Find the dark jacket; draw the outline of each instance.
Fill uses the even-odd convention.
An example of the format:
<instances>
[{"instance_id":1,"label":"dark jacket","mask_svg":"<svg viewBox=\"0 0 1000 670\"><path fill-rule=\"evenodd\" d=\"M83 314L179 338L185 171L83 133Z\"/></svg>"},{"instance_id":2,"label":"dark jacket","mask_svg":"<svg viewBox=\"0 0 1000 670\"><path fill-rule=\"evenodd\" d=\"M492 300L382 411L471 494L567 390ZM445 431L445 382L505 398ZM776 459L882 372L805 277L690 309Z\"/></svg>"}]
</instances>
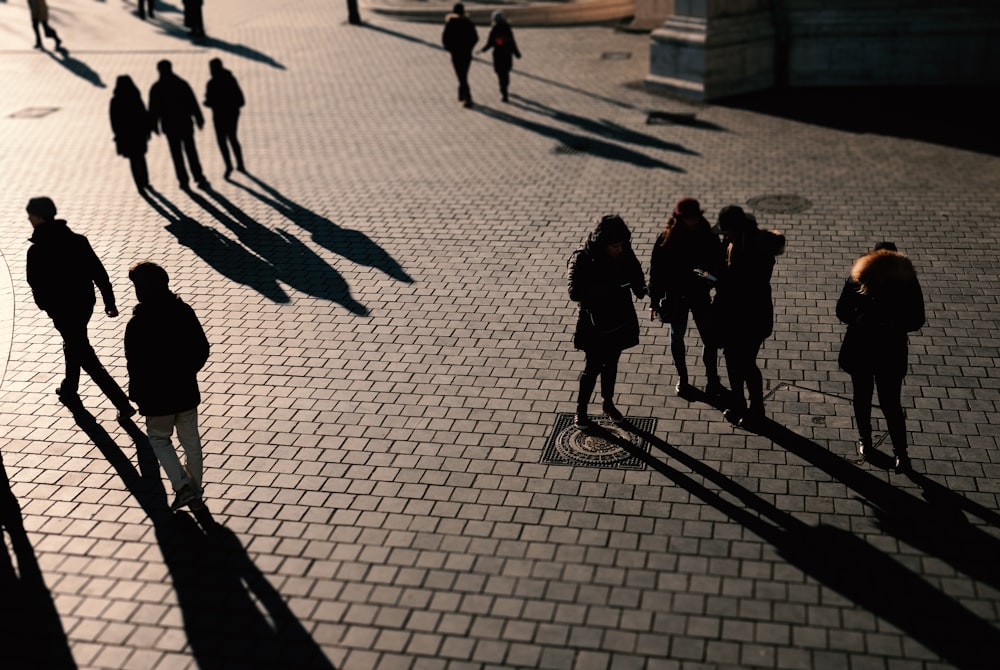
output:
<instances>
[{"instance_id":1,"label":"dark jacket","mask_svg":"<svg viewBox=\"0 0 1000 670\"><path fill-rule=\"evenodd\" d=\"M235 115L245 103L244 95L235 77L229 69L220 68L207 83L204 106L211 108L215 115Z\"/></svg>"},{"instance_id":2,"label":"dark jacket","mask_svg":"<svg viewBox=\"0 0 1000 670\"><path fill-rule=\"evenodd\" d=\"M205 121L194 93L189 84L175 74L171 73L163 76L151 87L149 98L149 113L153 129L160 129L169 136L173 135L184 136L192 134L194 122L201 127Z\"/></svg>"},{"instance_id":3,"label":"dark jacket","mask_svg":"<svg viewBox=\"0 0 1000 670\"><path fill-rule=\"evenodd\" d=\"M170 415L195 408L201 399L196 376L206 362L209 354L209 344L201 325L193 310L175 294L168 292L155 300L145 300L136 306L126 328L124 341L129 379L129 397L137 403L140 414L147 416L159 416Z\"/></svg>"},{"instance_id":4,"label":"dark jacket","mask_svg":"<svg viewBox=\"0 0 1000 670\"><path fill-rule=\"evenodd\" d=\"M848 326L838 359L841 368L850 374L871 374L881 370L901 377L906 374L908 351L908 333L920 329L926 321L922 291L911 261L900 253L886 250L878 250L862 256L853 265L850 278L846 281L836 307L837 317Z\"/></svg>"},{"instance_id":5,"label":"dark jacket","mask_svg":"<svg viewBox=\"0 0 1000 670\"><path fill-rule=\"evenodd\" d=\"M471 58L472 51L478 40L478 33L474 24L467 16L451 13L446 16L446 22L442 37L442 43L445 49L455 56L467 56Z\"/></svg>"},{"instance_id":6,"label":"dark jacket","mask_svg":"<svg viewBox=\"0 0 1000 670\"><path fill-rule=\"evenodd\" d=\"M521 54L518 48L510 24L498 20L492 27L482 51L493 50L493 63L495 72L508 72L512 69L513 57L521 58Z\"/></svg>"},{"instance_id":7,"label":"dark jacket","mask_svg":"<svg viewBox=\"0 0 1000 670\"><path fill-rule=\"evenodd\" d=\"M649 273L649 289L651 306L656 310L664 297L678 298L688 305L709 302L712 283L694 273L696 269L704 270L719 279L725 271L725 250L717 235L713 233L707 220L702 219L696 228L690 229L680 222L675 224L669 235L662 233L658 236L652 250Z\"/></svg>"},{"instance_id":8,"label":"dark jacket","mask_svg":"<svg viewBox=\"0 0 1000 670\"><path fill-rule=\"evenodd\" d=\"M619 258L611 258L605 253L606 244L602 243L600 226L588 238L583 248L575 251L569 262L569 298L580 305L574 339L575 348L583 350L600 349L623 350L639 344L639 325L633 301L633 294L640 298L645 296L644 274L641 265L629 245Z\"/></svg>"},{"instance_id":9,"label":"dark jacket","mask_svg":"<svg viewBox=\"0 0 1000 670\"><path fill-rule=\"evenodd\" d=\"M762 343L773 331L773 305L770 281L777 256L784 252L785 236L778 232L754 228L743 234L742 239L730 243L727 249L727 268L717 284L713 307L721 345L749 342Z\"/></svg>"},{"instance_id":10,"label":"dark jacket","mask_svg":"<svg viewBox=\"0 0 1000 670\"><path fill-rule=\"evenodd\" d=\"M129 157L146 154L152 127L148 112L137 90L124 90L120 92L116 91L110 102L109 115L117 153L122 156Z\"/></svg>"},{"instance_id":11,"label":"dark jacket","mask_svg":"<svg viewBox=\"0 0 1000 670\"><path fill-rule=\"evenodd\" d=\"M106 310L116 308L115 298L108 274L86 237L71 231L63 219L41 224L34 229L27 255L26 270L28 282L36 305L54 319L75 318L89 318L96 303L95 283L101 293Z\"/></svg>"}]
</instances>

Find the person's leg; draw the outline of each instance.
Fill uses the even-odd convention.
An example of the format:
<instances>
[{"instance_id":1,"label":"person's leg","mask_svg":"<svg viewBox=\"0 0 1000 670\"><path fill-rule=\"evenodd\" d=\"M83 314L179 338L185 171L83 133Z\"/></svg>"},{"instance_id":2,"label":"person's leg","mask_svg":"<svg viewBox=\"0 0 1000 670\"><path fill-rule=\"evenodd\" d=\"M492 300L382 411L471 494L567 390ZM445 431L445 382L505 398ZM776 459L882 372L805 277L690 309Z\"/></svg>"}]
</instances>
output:
<instances>
[{"instance_id":1,"label":"person's leg","mask_svg":"<svg viewBox=\"0 0 1000 670\"><path fill-rule=\"evenodd\" d=\"M175 135L167 135L167 139L171 157L173 162L177 179L181 188L187 188L188 182L188 174L184 162L184 157L182 145L182 137Z\"/></svg>"},{"instance_id":2,"label":"person's leg","mask_svg":"<svg viewBox=\"0 0 1000 670\"><path fill-rule=\"evenodd\" d=\"M691 309L697 330L703 343L702 352L702 359L706 372L706 390L710 393L717 393L721 391L722 387L718 370L718 348L714 345L715 339L712 330L713 325L711 319L711 305L707 301L702 304L692 304Z\"/></svg>"},{"instance_id":3,"label":"person's leg","mask_svg":"<svg viewBox=\"0 0 1000 670\"><path fill-rule=\"evenodd\" d=\"M227 129L224 120L217 116L213 118L213 122L216 140L225 165L225 176L228 177L232 170L232 163L230 159L227 143Z\"/></svg>"},{"instance_id":4,"label":"person's leg","mask_svg":"<svg viewBox=\"0 0 1000 670\"><path fill-rule=\"evenodd\" d=\"M729 379L733 405L732 409L741 414L746 410L746 399L744 394L745 380L745 366L746 346L741 342L729 342L724 349L724 355Z\"/></svg>"},{"instance_id":5,"label":"person's leg","mask_svg":"<svg viewBox=\"0 0 1000 670\"><path fill-rule=\"evenodd\" d=\"M684 342L688 320L688 312L686 307L683 311L679 310L669 324L668 333L669 346L674 364L679 377L676 389L679 394L685 391L689 380L686 362L686 350Z\"/></svg>"},{"instance_id":6,"label":"person's leg","mask_svg":"<svg viewBox=\"0 0 1000 670\"><path fill-rule=\"evenodd\" d=\"M875 384L874 376L870 373L856 373L851 375L852 387L852 402L860 445L865 449L872 448L872 426L871 422L872 400Z\"/></svg>"},{"instance_id":7,"label":"person's leg","mask_svg":"<svg viewBox=\"0 0 1000 670\"><path fill-rule=\"evenodd\" d=\"M908 443L905 416L901 403L901 392L903 379L901 375L883 372L876 372L874 379L878 394L879 404L886 422L887 428L892 444L893 451L896 456L906 456L908 452Z\"/></svg>"},{"instance_id":8,"label":"person's leg","mask_svg":"<svg viewBox=\"0 0 1000 670\"><path fill-rule=\"evenodd\" d=\"M497 71L499 86L503 101L508 101L508 93L510 78L508 69L507 71L502 69Z\"/></svg>"},{"instance_id":9,"label":"person's leg","mask_svg":"<svg viewBox=\"0 0 1000 670\"><path fill-rule=\"evenodd\" d=\"M471 64L471 55L465 55L459 54L453 56L453 64L459 83L459 100L467 103L471 102L471 91L468 82L468 75Z\"/></svg>"},{"instance_id":10,"label":"person's leg","mask_svg":"<svg viewBox=\"0 0 1000 670\"><path fill-rule=\"evenodd\" d=\"M41 37L39 30L39 21L32 19L32 28L36 38L34 48L39 49L43 48Z\"/></svg>"},{"instance_id":11,"label":"person's leg","mask_svg":"<svg viewBox=\"0 0 1000 670\"><path fill-rule=\"evenodd\" d=\"M193 133L183 137L182 144L186 153L192 176L200 185L207 181L203 173Z\"/></svg>"},{"instance_id":12,"label":"person's leg","mask_svg":"<svg viewBox=\"0 0 1000 670\"><path fill-rule=\"evenodd\" d=\"M233 116L228 126L227 135L229 141L232 147L237 170L241 171L245 171L245 167L241 145L238 139L238 132L239 112L237 111Z\"/></svg>"},{"instance_id":13,"label":"person's leg","mask_svg":"<svg viewBox=\"0 0 1000 670\"><path fill-rule=\"evenodd\" d=\"M131 172L135 185L140 192L148 185L148 171L145 156L137 153L129 157L130 167Z\"/></svg>"},{"instance_id":14,"label":"person's leg","mask_svg":"<svg viewBox=\"0 0 1000 670\"><path fill-rule=\"evenodd\" d=\"M185 455L184 470L197 493L201 495L202 489L203 460L201 440L199 430L197 408L178 413L176 416L175 425L177 433L177 439L184 451Z\"/></svg>"},{"instance_id":15,"label":"person's leg","mask_svg":"<svg viewBox=\"0 0 1000 670\"><path fill-rule=\"evenodd\" d=\"M623 419L623 415L617 409L614 404L615 389L618 365L621 354L621 350L605 351L603 358L603 364L600 372L602 403L602 409L614 422L618 423Z\"/></svg>"},{"instance_id":16,"label":"person's leg","mask_svg":"<svg viewBox=\"0 0 1000 670\"><path fill-rule=\"evenodd\" d=\"M749 407L748 411L751 415L760 416L764 415L763 382L762 374L758 365L757 360L763 341L757 341L749 345L745 358L744 377L749 398Z\"/></svg>"},{"instance_id":17,"label":"person's leg","mask_svg":"<svg viewBox=\"0 0 1000 670\"><path fill-rule=\"evenodd\" d=\"M81 371L81 359L85 350L90 347L87 332L87 323L89 319L58 319L53 322L55 327L62 337L65 367L65 375L58 392L60 396L70 399L78 394L78 390Z\"/></svg>"},{"instance_id":18,"label":"person's leg","mask_svg":"<svg viewBox=\"0 0 1000 670\"><path fill-rule=\"evenodd\" d=\"M585 367L579 378L579 388L577 400L577 415L585 417L587 413L589 404L602 367L602 362L599 353L595 350L589 350L585 352Z\"/></svg>"},{"instance_id":19,"label":"person's leg","mask_svg":"<svg viewBox=\"0 0 1000 670\"><path fill-rule=\"evenodd\" d=\"M174 491L179 492L183 487L191 485L186 475L171 441L171 437L174 431L175 415L167 415L165 416L146 416L146 423L147 436L152 449L171 484Z\"/></svg>"}]
</instances>

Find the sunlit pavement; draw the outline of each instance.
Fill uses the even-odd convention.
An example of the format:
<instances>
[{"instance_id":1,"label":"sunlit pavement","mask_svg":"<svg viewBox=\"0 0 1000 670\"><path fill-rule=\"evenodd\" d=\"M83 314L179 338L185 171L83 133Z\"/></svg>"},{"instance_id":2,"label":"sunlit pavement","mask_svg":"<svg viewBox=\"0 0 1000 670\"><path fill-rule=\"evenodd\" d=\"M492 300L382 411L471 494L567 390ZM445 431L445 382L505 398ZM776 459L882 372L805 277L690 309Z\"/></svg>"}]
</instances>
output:
<instances>
[{"instance_id":1,"label":"sunlit pavement","mask_svg":"<svg viewBox=\"0 0 1000 670\"><path fill-rule=\"evenodd\" d=\"M997 452L1000 163L992 153L888 135L841 130L730 106L692 105L643 90L649 38L604 27L515 29L523 55L512 76L511 103L501 104L489 60L472 65L473 110L460 108L448 55L439 49L440 26L365 16L366 26L348 26L343 2L206 2L207 41L193 45L181 26L180 2L161 3L156 20L143 22L121 1L50 0L52 19L69 52L35 51L25 2L0 3L0 142L3 281L0 453L23 519L8 518L0 571L3 592L1 667L127 669L224 668L895 668L993 667L1000 644L1000 457ZM704 398L678 399L664 328L643 318L642 344L622 358L617 401L635 426L588 445L565 431L583 358L570 344L575 314L565 290L565 263L597 215L617 210L629 224L642 262L675 198L697 196L711 218L726 204L742 204L789 238L773 279L777 324L762 353L770 421L758 435L732 426ZM112 276L122 316L93 318L90 338L113 375L125 384L122 335L133 301L127 265L148 258L168 268L174 290L196 309L213 346L202 376L207 514L174 513L139 426L116 424L114 409L84 376L84 413L72 414L53 394L63 372L59 338L33 302L25 280L29 197L49 194L74 229L88 235ZM833 307L853 258L886 238L914 259L926 297L928 324L911 338L911 369L904 388L915 474L895 475L882 460L856 464L848 380L835 363L842 331ZM248 98L240 130L249 172L226 180L209 122L197 138L210 189L179 191L163 137L152 138L148 158L155 192L141 198L112 142L107 109L116 76L129 73L146 96L163 57L202 95L213 56L234 71ZM688 339L694 386L704 385L693 331Z\"/></svg>"}]
</instances>

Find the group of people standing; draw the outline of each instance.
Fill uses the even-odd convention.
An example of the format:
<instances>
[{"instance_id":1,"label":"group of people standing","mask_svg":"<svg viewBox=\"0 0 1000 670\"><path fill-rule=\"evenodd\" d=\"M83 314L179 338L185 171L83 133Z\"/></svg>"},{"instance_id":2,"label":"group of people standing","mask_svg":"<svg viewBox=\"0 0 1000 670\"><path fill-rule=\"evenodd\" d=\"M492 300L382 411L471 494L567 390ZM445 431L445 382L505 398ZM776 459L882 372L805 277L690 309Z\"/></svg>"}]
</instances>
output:
<instances>
[{"instance_id":1,"label":"group of people standing","mask_svg":"<svg viewBox=\"0 0 1000 670\"><path fill-rule=\"evenodd\" d=\"M188 166L198 186L204 188L209 186L201 165L195 141L195 128L204 128L204 117L191 86L174 72L170 60L161 60L157 65L159 78L150 89L148 110L143 102L141 94L129 75L119 75L110 105L110 119L117 153L129 160L133 179L140 194L150 187L146 155L151 133L162 133L166 136L178 183L183 190L189 187ZM221 59L215 57L209 62L210 78L206 87L204 105L212 110L216 138L225 166L225 178L233 172L233 157L237 171L245 171L242 148L237 136L240 112L245 103L244 95L234 75L223 66Z\"/></svg>"},{"instance_id":2,"label":"group of people standing","mask_svg":"<svg viewBox=\"0 0 1000 670\"><path fill-rule=\"evenodd\" d=\"M708 222L696 198L681 198L653 244L647 285L642 267L631 246L631 232L619 215L604 215L568 262L569 298L579 305L573 345L585 353L584 368L580 375L574 425L584 431L593 427L588 408L599 378L603 412L617 425L626 421L613 402L618 363L623 351L639 344L639 323L632 299L650 298L649 318L668 324L669 349L677 372L676 394L684 398L692 395L684 339L691 316L702 342L706 394L724 407L724 416L732 423L751 430L761 427L765 415L763 378L757 359L764 342L773 333L774 319L771 279L777 257L784 252L785 236L779 232L760 228L755 217L734 204L721 209L715 227ZM900 395L907 367L907 335L924 324L923 296L912 263L890 243L883 243L855 263L837 305L836 314L848 327L839 358L841 367L851 375L860 458L869 457L873 449L871 420L872 396L876 387L895 455L894 467L899 473L909 468L905 422ZM730 388L723 386L718 369L719 350L724 358Z\"/></svg>"},{"instance_id":3,"label":"group of people standing","mask_svg":"<svg viewBox=\"0 0 1000 670\"><path fill-rule=\"evenodd\" d=\"M129 377L127 395L100 362L88 336L88 324L93 314L99 289L106 316L114 318L119 314L109 275L86 237L71 230L65 220L56 218L58 210L50 197L31 198L25 207L33 229L26 265L27 279L36 305L51 318L64 343L65 375L55 392L60 401L76 413L84 409L78 392L82 368L117 409L117 420L126 421L137 413L130 401L137 403L139 413L146 418L146 433L153 449L176 494L172 509L188 506L195 510L202 507L202 451L197 409L201 399L196 376L207 361L210 346L195 312L168 288L169 276L163 268L146 260L133 264L128 271L138 300L124 335L124 350ZM181 461L170 439L175 431L186 460Z\"/></svg>"},{"instance_id":4,"label":"group of people standing","mask_svg":"<svg viewBox=\"0 0 1000 670\"><path fill-rule=\"evenodd\" d=\"M474 23L466 14L464 4L458 2L446 17L445 27L442 36L442 44L449 53L458 82L458 101L467 108L474 106L468 80L468 75L473 57L473 51L478 39L478 33ZM514 57L521 58L511 27L502 11L496 9L491 16L491 29L481 53L492 50L493 64L497 77L502 100L508 103L510 76Z\"/></svg>"}]
</instances>

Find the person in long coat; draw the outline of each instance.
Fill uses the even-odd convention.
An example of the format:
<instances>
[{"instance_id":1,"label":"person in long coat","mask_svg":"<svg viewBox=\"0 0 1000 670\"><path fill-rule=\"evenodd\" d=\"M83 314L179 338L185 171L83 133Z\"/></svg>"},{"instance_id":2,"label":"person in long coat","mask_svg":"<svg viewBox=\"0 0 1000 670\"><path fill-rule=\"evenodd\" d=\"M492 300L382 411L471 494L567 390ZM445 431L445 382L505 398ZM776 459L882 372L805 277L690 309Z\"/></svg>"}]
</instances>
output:
<instances>
[{"instance_id":1,"label":"person in long coat","mask_svg":"<svg viewBox=\"0 0 1000 670\"><path fill-rule=\"evenodd\" d=\"M464 3L456 3L451 13L446 16L446 21L442 36L442 45L450 54L454 70L459 83L458 92L458 99L466 108L474 106L468 81L468 75L473 56L473 50L478 38L478 33L474 24L465 13Z\"/></svg>"},{"instance_id":2,"label":"person in long coat","mask_svg":"<svg viewBox=\"0 0 1000 670\"><path fill-rule=\"evenodd\" d=\"M55 42L56 49L62 48L62 42L55 29L50 26L49 21L49 12L47 4L47 0L28 0L31 17L33 31L36 38L34 48L42 50L43 46L39 30L39 26L43 27L45 36L52 38Z\"/></svg>"},{"instance_id":3,"label":"person in long coat","mask_svg":"<svg viewBox=\"0 0 1000 670\"><path fill-rule=\"evenodd\" d=\"M217 142L225 164L225 177L229 177L234 169L229 150L231 145L237 171L245 172L242 148L237 136L240 112L245 103L245 98L237 80L230 70L226 69L220 58L214 58L209 62L211 77L206 86L204 105L213 110L213 121Z\"/></svg>"},{"instance_id":4,"label":"person in long coat","mask_svg":"<svg viewBox=\"0 0 1000 670\"><path fill-rule=\"evenodd\" d=\"M508 90L513 62L513 57L521 59L521 54L517 46L511 27L502 11L497 10L492 13L492 26L485 45L480 52L484 53L492 48L493 67L496 73L503 102L509 102Z\"/></svg>"},{"instance_id":5,"label":"person in long coat","mask_svg":"<svg viewBox=\"0 0 1000 670\"><path fill-rule=\"evenodd\" d=\"M764 342L773 333L774 311L770 281L777 256L784 252L786 238L780 232L759 229L756 220L737 206L728 206L719 211L718 226L727 242L727 267L717 286L713 309L717 323L719 342L723 349L731 390L728 398L730 406L725 411L726 419L741 426L748 426L764 417L763 377L756 360Z\"/></svg>"},{"instance_id":6,"label":"person in long coat","mask_svg":"<svg viewBox=\"0 0 1000 670\"><path fill-rule=\"evenodd\" d=\"M873 392L877 387L879 402L892 444L897 472L905 471L910 465L904 412L901 403L901 389L908 365L908 334L921 328L926 320L922 291L912 262L891 243L880 243L875 249L855 260L836 306L836 315L848 326L838 358L839 366L851 376L853 391L852 401L859 436L857 446L859 456L864 460L873 451L871 418Z\"/></svg>"},{"instance_id":7,"label":"person in long coat","mask_svg":"<svg viewBox=\"0 0 1000 670\"><path fill-rule=\"evenodd\" d=\"M647 295L643 270L630 245L631 232L620 216L612 214L601 218L587 238L584 246L573 254L569 261L569 298L580 305L574 337L574 347L585 352L585 365L579 379L579 389L574 424L581 429L593 427L588 415L588 406L599 376L601 385L602 411L616 423L622 423L625 417L613 404L618 363L623 351L639 344L639 325L632 296L642 299Z\"/></svg>"},{"instance_id":8,"label":"person in long coat","mask_svg":"<svg viewBox=\"0 0 1000 670\"><path fill-rule=\"evenodd\" d=\"M131 172L135 185L141 194L149 185L148 169L145 157L151 132L150 117L139 91L130 76L122 75L117 78L116 85L109 107L109 113L117 154L129 159Z\"/></svg>"},{"instance_id":9,"label":"person in long coat","mask_svg":"<svg viewBox=\"0 0 1000 670\"><path fill-rule=\"evenodd\" d=\"M706 390L710 395L720 397L724 391L717 368L718 352L711 314L711 289L725 269L725 251L719 239L704 216L699 202L693 198L682 198L676 204L673 212L653 245L649 271L650 319L658 318L669 325L669 346L678 375L678 381L675 388L678 395L683 396L690 391L689 379L684 340L689 312L693 317L703 344L702 358L706 374Z\"/></svg>"}]
</instances>

